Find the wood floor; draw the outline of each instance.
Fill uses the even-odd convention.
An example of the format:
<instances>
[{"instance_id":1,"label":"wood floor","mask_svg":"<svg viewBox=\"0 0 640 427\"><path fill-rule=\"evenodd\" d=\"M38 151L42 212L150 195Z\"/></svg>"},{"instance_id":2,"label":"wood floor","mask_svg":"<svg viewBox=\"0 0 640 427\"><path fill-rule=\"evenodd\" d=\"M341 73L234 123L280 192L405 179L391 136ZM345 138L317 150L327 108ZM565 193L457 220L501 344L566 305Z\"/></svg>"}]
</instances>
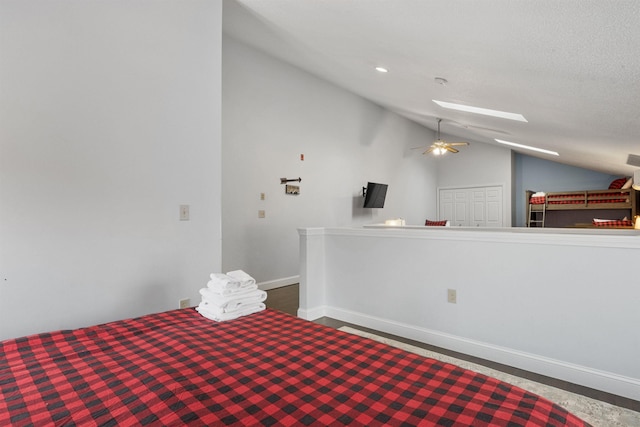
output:
<instances>
[{"instance_id":1,"label":"wood floor","mask_svg":"<svg viewBox=\"0 0 640 427\"><path fill-rule=\"evenodd\" d=\"M299 286L297 284L278 288L267 291L268 296L265 302L266 306L281 311L297 316L297 311L299 307Z\"/></svg>"},{"instance_id":2,"label":"wood floor","mask_svg":"<svg viewBox=\"0 0 640 427\"><path fill-rule=\"evenodd\" d=\"M606 402L618 406L640 412L640 401L637 401L553 378L533 373L471 356L459 353L389 334L340 321L332 318L324 317L315 322L331 327L336 328L344 326L350 326L415 346L479 364L533 381ZM267 307L282 311L296 316L299 305L299 286L296 284L267 291L268 295L266 302Z\"/></svg>"}]
</instances>

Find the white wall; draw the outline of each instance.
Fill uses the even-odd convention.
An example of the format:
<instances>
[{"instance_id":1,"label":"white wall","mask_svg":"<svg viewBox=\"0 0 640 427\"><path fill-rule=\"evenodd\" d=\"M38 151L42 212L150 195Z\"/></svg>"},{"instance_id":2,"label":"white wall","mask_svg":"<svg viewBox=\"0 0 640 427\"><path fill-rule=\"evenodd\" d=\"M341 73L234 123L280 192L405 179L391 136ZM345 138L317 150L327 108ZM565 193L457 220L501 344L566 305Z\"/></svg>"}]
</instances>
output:
<instances>
[{"instance_id":1,"label":"white wall","mask_svg":"<svg viewBox=\"0 0 640 427\"><path fill-rule=\"evenodd\" d=\"M423 224L426 217L436 216L436 167L434 159L409 148L429 144L434 138L433 132L318 78L264 54L226 35L223 39L223 271L242 268L262 283L290 278L296 281L299 273L299 242L297 228L315 226L344 226L380 222L390 218L403 217L408 223ZM369 181L389 184L385 208L363 210L362 188ZM299 196L285 195L281 177L302 179ZM258 219L258 210L265 210L265 219ZM260 200L260 193L265 193L265 201Z\"/></svg>"},{"instance_id":2,"label":"white wall","mask_svg":"<svg viewBox=\"0 0 640 427\"><path fill-rule=\"evenodd\" d=\"M194 303L210 272L219 271L221 262L220 231L221 2L208 0L178 1L113 0L96 2L80 0L3 0L0 4L0 218L0 339L59 328L70 328L178 307L178 298L190 297ZM191 204L191 222L178 222L179 204Z\"/></svg>"},{"instance_id":3,"label":"white wall","mask_svg":"<svg viewBox=\"0 0 640 427\"><path fill-rule=\"evenodd\" d=\"M470 145L461 147L460 153L453 155L448 154L438 159L438 169L437 184L438 188L461 188L499 185L503 186L503 223L505 227L511 226L512 217L511 213L512 205L512 153L510 149L494 145L469 140ZM447 141L458 141L460 138L443 135L443 139Z\"/></svg>"},{"instance_id":4,"label":"white wall","mask_svg":"<svg viewBox=\"0 0 640 427\"><path fill-rule=\"evenodd\" d=\"M637 305L640 300L640 288L625 268L610 268L622 261L640 257L640 233L634 230L547 230L520 228L494 229L423 227L419 229L373 229L367 228L301 229L301 261L300 316L309 319L327 316L468 354L638 400L640 396L640 336L637 332L640 316ZM457 304L447 303L447 289L457 290Z\"/></svg>"}]
</instances>

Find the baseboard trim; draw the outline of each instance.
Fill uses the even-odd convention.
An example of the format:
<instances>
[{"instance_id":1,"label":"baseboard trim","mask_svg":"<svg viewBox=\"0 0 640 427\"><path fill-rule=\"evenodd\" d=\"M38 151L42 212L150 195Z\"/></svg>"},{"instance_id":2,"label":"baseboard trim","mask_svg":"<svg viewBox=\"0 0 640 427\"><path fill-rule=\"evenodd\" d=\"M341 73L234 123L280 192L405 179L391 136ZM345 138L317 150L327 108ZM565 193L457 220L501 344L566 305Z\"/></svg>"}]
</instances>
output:
<instances>
[{"instance_id":1,"label":"baseboard trim","mask_svg":"<svg viewBox=\"0 0 640 427\"><path fill-rule=\"evenodd\" d=\"M297 276L292 276L258 283L258 288L265 291L287 286L299 283L300 279L300 275L295 275Z\"/></svg>"},{"instance_id":2,"label":"baseboard trim","mask_svg":"<svg viewBox=\"0 0 640 427\"><path fill-rule=\"evenodd\" d=\"M298 309L297 314L300 318L311 321L321 318L326 316L327 307L321 306L322 307L317 307L310 309Z\"/></svg>"},{"instance_id":3,"label":"baseboard trim","mask_svg":"<svg viewBox=\"0 0 640 427\"><path fill-rule=\"evenodd\" d=\"M309 320L313 320L325 316L421 342L454 351L555 378L636 400L640 400L640 380L633 378L553 359L469 339L403 323L334 307L323 306L308 310L299 310L299 316ZM311 316L307 317L300 314Z\"/></svg>"}]
</instances>

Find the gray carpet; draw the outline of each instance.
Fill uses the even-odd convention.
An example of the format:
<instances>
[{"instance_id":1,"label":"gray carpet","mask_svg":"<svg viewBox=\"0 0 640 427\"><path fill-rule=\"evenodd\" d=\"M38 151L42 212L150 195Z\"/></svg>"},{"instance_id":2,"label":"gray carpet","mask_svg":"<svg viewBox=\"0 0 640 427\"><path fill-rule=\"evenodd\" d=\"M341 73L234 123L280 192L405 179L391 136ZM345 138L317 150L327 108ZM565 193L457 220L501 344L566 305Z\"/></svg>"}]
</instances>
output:
<instances>
[{"instance_id":1,"label":"gray carpet","mask_svg":"<svg viewBox=\"0 0 640 427\"><path fill-rule=\"evenodd\" d=\"M403 343L345 326L338 329L340 330L365 337L414 353L448 363L454 364L463 368L484 374L501 380L532 392L556 403L595 427L635 427L640 426L640 413L553 387L535 382L476 364Z\"/></svg>"}]
</instances>

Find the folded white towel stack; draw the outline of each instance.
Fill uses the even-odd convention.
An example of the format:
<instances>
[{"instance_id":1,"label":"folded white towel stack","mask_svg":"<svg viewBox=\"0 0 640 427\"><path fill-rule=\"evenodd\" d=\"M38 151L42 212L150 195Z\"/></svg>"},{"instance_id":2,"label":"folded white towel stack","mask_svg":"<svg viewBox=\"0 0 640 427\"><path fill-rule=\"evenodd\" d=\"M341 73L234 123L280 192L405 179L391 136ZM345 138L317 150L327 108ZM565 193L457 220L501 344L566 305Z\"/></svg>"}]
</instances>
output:
<instances>
[{"instance_id":1,"label":"folded white towel stack","mask_svg":"<svg viewBox=\"0 0 640 427\"><path fill-rule=\"evenodd\" d=\"M214 273L209 276L211 280L207 283L207 287L200 289L202 299L196 309L200 314L209 319L217 321L223 321L233 319L260 311L266 308L264 302L267 297L267 292L258 289L255 279L241 270L235 270L226 274Z\"/></svg>"},{"instance_id":2,"label":"folded white towel stack","mask_svg":"<svg viewBox=\"0 0 640 427\"><path fill-rule=\"evenodd\" d=\"M264 310L266 307L264 303L260 303L253 306L248 306L243 309L224 313L220 314L215 312L210 311L206 308L196 307L196 310L203 316L209 319L214 320L219 322L234 319L251 314Z\"/></svg>"},{"instance_id":3,"label":"folded white towel stack","mask_svg":"<svg viewBox=\"0 0 640 427\"><path fill-rule=\"evenodd\" d=\"M256 283L255 279L242 270L235 270L230 272L229 273L228 271L227 276L241 283L241 286L246 286L255 285Z\"/></svg>"},{"instance_id":4,"label":"folded white towel stack","mask_svg":"<svg viewBox=\"0 0 640 427\"><path fill-rule=\"evenodd\" d=\"M217 288L226 290L237 289L241 286L241 282L233 277L224 274L214 273L210 275L210 279L211 279L208 283L209 286L212 286Z\"/></svg>"}]
</instances>

